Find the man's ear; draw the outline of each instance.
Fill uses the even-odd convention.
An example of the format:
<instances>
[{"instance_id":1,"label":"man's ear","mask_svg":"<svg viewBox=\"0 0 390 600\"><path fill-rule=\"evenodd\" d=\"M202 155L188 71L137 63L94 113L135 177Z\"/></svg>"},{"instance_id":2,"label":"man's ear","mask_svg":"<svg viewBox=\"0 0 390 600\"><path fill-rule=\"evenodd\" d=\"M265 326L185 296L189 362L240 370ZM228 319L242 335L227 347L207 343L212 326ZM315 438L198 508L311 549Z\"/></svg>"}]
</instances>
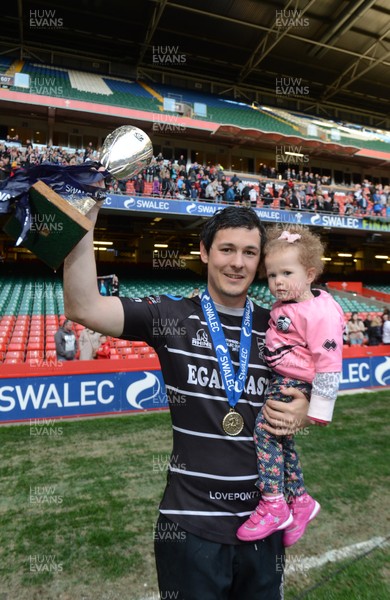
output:
<instances>
[{"instance_id":1,"label":"man's ear","mask_svg":"<svg viewBox=\"0 0 390 600\"><path fill-rule=\"evenodd\" d=\"M203 241L201 241L200 244L200 257L202 261L204 264L208 264L208 254L204 245Z\"/></svg>"}]
</instances>

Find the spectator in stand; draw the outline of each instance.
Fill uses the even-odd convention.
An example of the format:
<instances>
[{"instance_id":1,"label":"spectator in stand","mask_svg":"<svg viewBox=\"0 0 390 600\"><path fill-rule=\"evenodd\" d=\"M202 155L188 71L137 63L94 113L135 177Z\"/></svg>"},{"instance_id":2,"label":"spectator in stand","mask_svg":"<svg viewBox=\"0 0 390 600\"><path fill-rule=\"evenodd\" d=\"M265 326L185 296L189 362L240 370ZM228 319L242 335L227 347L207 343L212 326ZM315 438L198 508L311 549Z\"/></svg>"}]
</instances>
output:
<instances>
[{"instance_id":1,"label":"spectator in stand","mask_svg":"<svg viewBox=\"0 0 390 600\"><path fill-rule=\"evenodd\" d=\"M381 216L382 214L382 206L381 202L380 195L376 193L376 194L373 195L372 199L373 203L372 210L372 214L375 216Z\"/></svg>"},{"instance_id":2,"label":"spectator in stand","mask_svg":"<svg viewBox=\"0 0 390 600\"><path fill-rule=\"evenodd\" d=\"M225 201L229 204L233 204L235 200L235 192L234 188L233 183L232 181L229 181L227 191L226 189L225 196Z\"/></svg>"},{"instance_id":3,"label":"spectator in stand","mask_svg":"<svg viewBox=\"0 0 390 600\"><path fill-rule=\"evenodd\" d=\"M340 207L338 202L334 197L333 200L331 202L332 207L331 212L335 214L340 214Z\"/></svg>"},{"instance_id":4,"label":"spectator in stand","mask_svg":"<svg viewBox=\"0 0 390 600\"><path fill-rule=\"evenodd\" d=\"M367 330L368 342L368 346L374 346L378 345L382 343L382 322L380 317L375 317L371 320Z\"/></svg>"},{"instance_id":5,"label":"spectator in stand","mask_svg":"<svg viewBox=\"0 0 390 600\"><path fill-rule=\"evenodd\" d=\"M92 360L96 357L96 353L98 348L100 344L100 340L101 334L90 329L86 328L81 331L79 338L79 343L80 353L79 360Z\"/></svg>"},{"instance_id":6,"label":"spectator in stand","mask_svg":"<svg viewBox=\"0 0 390 600\"><path fill-rule=\"evenodd\" d=\"M118 276L114 274L112 277L111 290L111 296L119 296L120 287L119 282Z\"/></svg>"},{"instance_id":7,"label":"spectator in stand","mask_svg":"<svg viewBox=\"0 0 390 600\"><path fill-rule=\"evenodd\" d=\"M152 159L152 160L147 168L146 167L145 174L146 182L150 183L153 181L154 171L154 159Z\"/></svg>"},{"instance_id":8,"label":"spectator in stand","mask_svg":"<svg viewBox=\"0 0 390 600\"><path fill-rule=\"evenodd\" d=\"M216 195L216 201L217 203L221 203L223 201L224 191L221 181L217 180Z\"/></svg>"},{"instance_id":9,"label":"spectator in stand","mask_svg":"<svg viewBox=\"0 0 390 600\"><path fill-rule=\"evenodd\" d=\"M88 160L87 159L91 160L93 157L93 155L94 151L92 142L89 142L89 143L84 152L84 156L83 158L84 162Z\"/></svg>"},{"instance_id":10,"label":"spectator in stand","mask_svg":"<svg viewBox=\"0 0 390 600\"><path fill-rule=\"evenodd\" d=\"M388 313L384 313L382 317L383 321L382 336L382 343L385 344L390 344L390 324L389 315Z\"/></svg>"},{"instance_id":11,"label":"spectator in stand","mask_svg":"<svg viewBox=\"0 0 390 600\"><path fill-rule=\"evenodd\" d=\"M185 191L186 193L185 179L184 175L179 175L176 185L178 192L184 193L186 195Z\"/></svg>"},{"instance_id":12,"label":"spectator in stand","mask_svg":"<svg viewBox=\"0 0 390 600\"><path fill-rule=\"evenodd\" d=\"M346 329L348 333L348 337L350 345L362 345L364 341L364 337L365 329L363 321L359 317L357 312L353 312L350 319L347 323Z\"/></svg>"},{"instance_id":13,"label":"spectator in stand","mask_svg":"<svg viewBox=\"0 0 390 600\"><path fill-rule=\"evenodd\" d=\"M134 182L134 189L137 196L142 196L144 192L144 187L145 185L142 173L139 173L137 177Z\"/></svg>"},{"instance_id":14,"label":"spectator in stand","mask_svg":"<svg viewBox=\"0 0 390 600\"><path fill-rule=\"evenodd\" d=\"M59 328L54 337L56 348L57 361L63 361L74 360L77 352L77 340L74 332L73 331L73 322L66 318L63 325Z\"/></svg>"},{"instance_id":15,"label":"spectator in stand","mask_svg":"<svg viewBox=\"0 0 390 600\"><path fill-rule=\"evenodd\" d=\"M187 167L186 166L187 162L184 156L185 155L180 155L180 157L178 161L178 165L181 166Z\"/></svg>"},{"instance_id":16,"label":"spectator in stand","mask_svg":"<svg viewBox=\"0 0 390 600\"><path fill-rule=\"evenodd\" d=\"M163 197L165 198L168 193L170 193L170 176L168 172L164 170L163 172L160 172L162 178L161 181L161 192Z\"/></svg>"},{"instance_id":17,"label":"spectator in stand","mask_svg":"<svg viewBox=\"0 0 390 600\"><path fill-rule=\"evenodd\" d=\"M262 196L261 198L264 206L270 206L274 202L274 198L270 192L269 190L266 190Z\"/></svg>"},{"instance_id":18,"label":"spectator in stand","mask_svg":"<svg viewBox=\"0 0 390 600\"><path fill-rule=\"evenodd\" d=\"M111 355L111 348L110 343L106 335L101 335L100 338L100 344L96 352L96 358L99 359L110 359Z\"/></svg>"},{"instance_id":19,"label":"spectator in stand","mask_svg":"<svg viewBox=\"0 0 390 600\"><path fill-rule=\"evenodd\" d=\"M244 206L246 206L250 207L250 195L249 197L250 190L250 186L247 184L248 185L244 185L241 192L241 201Z\"/></svg>"},{"instance_id":20,"label":"spectator in stand","mask_svg":"<svg viewBox=\"0 0 390 600\"><path fill-rule=\"evenodd\" d=\"M349 216L353 215L357 211L356 200L353 200L353 203L348 199L344 206L344 212L345 216Z\"/></svg>"},{"instance_id":21,"label":"spectator in stand","mask_svg":"<svg viewBox=\"0 0 390 600\"><path fill-rule=\"evenodd\" d=\"M254 185L250 185L249 196L249 204L252 208L256 208L258 199L258 195Z\"/></svg>"},{"instance_id":22,"label":"spectator in stand","mask_svg":"<svg viewBox=\"0 0 390 600\"><path fill-rule=\"evenodd\" d=\"M195 183L192 183L191 186L190 192L190 196L189 196L191 200L195 200L197 201L199 197L198 195L198 191Z\"/></svg>"},{"instance_id":23,"label":"spectator in stand","mask_svg":"<svg viewBox=\"0 0 390 600\"><path fill-rule=\"evenodd\" d=\"M161 184L158 177L157 176L153 178L152 192L152 196L156 197L161 195Z\"/></svg>"},{"instance_id":24,"label":"spectator in stand","mask_svg":"<svg viewBox=\"0 0 390 600\"><path fill-rule=\"evenodd\" d=\"M9 157L4 157L0 159L0 180L4 180L8 178L10 175L11 171L11 167L9 161Z\"/></svg>"},{"instance_id":25,"label":"spectator in stand","mask_svg":"<svg viewBox=\"0 0 390 600\"><path fill-rule=\"evenodd\" d=\"M214 182L209 181L205 189L205 196L206 200L210 202L214 202L216 195L216 191L215 187Z\"/></svg>"}]
</instances>

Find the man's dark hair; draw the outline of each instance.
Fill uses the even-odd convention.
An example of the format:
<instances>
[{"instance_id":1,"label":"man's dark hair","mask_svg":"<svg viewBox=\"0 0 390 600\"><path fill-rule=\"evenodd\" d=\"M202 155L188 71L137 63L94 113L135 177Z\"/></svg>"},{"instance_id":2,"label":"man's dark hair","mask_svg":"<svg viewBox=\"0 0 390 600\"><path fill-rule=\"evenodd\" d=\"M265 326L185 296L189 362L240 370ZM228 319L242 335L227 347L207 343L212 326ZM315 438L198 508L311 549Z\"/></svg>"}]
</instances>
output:
<instances>
[{"instance_id":1,"label":"man's dark hair","mask_svg":"<svg viewBox=\"0 0 390 600\"><path fill-rule=\"evenodd\" d=\"M201 231L200 238L208 254L217 231L222 229L243 227L249 230L258 228L261 238L261 247L264 246L266 235L265 229L255 211L251 208L234 206L221 209L214 213L213 217L207 220Z\"/></svg>"}]
</instances>

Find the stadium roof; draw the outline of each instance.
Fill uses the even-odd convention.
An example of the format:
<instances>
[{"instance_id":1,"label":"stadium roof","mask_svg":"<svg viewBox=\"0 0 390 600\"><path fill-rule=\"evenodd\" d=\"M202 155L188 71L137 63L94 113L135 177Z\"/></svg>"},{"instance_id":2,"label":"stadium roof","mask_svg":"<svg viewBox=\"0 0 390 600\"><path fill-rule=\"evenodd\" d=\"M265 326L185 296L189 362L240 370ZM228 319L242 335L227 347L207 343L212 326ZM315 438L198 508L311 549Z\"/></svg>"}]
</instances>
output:
<instances>
[{"instance_id":1,"label":"stadium roof","mask_svg":"<svg viewBox=\"0 0 390 600\"><path fill-rule=\"evenodd\" d=\"M390 8L388 0L277 0L270 2L258 0L165 0L109 1L68 0L34 1L19 0L2 5L2 35L0 39L0 52L38 61L120 76L147 79L234 97L327 117L355 121L389 129L390 68Z\"/></svg>"}]
</instances>

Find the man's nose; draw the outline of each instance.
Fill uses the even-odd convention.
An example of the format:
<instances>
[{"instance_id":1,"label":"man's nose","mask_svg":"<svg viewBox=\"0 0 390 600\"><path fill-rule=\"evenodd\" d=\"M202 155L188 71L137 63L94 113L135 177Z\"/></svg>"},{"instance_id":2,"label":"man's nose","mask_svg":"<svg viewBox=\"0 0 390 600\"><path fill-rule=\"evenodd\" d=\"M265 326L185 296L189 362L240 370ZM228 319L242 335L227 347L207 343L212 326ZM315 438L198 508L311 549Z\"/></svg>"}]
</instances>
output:
<instances>
[{"instance_id":1,"label":"man's nose","mask_svg":"<svg viewBox=\"0 0 390 600\"><path fill-rule=\"evenodd\" d=\"M233 254L233 255L231 264L236 268L242 268L243 264L244 264L243 257L243 253L239 251L238 251Z\"/></svg>"}]
</instances>

